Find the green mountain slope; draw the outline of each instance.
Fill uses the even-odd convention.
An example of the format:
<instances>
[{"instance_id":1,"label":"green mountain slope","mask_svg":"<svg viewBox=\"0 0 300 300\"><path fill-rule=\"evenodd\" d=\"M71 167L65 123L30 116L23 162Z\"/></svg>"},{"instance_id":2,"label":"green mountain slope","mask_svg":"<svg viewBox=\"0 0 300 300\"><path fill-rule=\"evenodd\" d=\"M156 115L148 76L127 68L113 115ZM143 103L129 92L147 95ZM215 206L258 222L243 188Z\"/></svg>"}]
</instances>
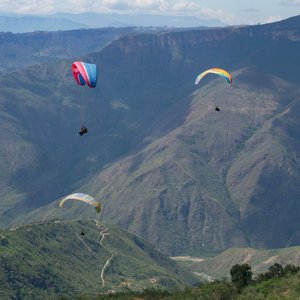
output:
<instances>
[{"instance_id":1,"label":"green mountain slope","mask_svg":"<svg viewBox=\"0 0 300 300\"><path fill-rule=\"evenodd\" d=\"M218 281L201 285L197 288L191 289L187 289L183 291L171 293L147 291L143 293L126 293L114 295L106 295L108 296L99 295L97 299L105 300L108 299L132 300L139 299L149 299L149 298L165 300L175 300L212 299L241 300L279 299L289 300L291 299L299 299L299 287L300 277L299 272L295 274L286 274L280 277L274 277L271 279L261 282L256 282L248 286L241 289L241 291L237 291L236 287L227 281Z\"/></svg>"},{"instance_id":2,"label":"green mountain slope","mask_svg":"<svg viewBox=\"0 0 300 300\"><path fill-rule=\"evenodd\" d=\"M0 294L1 299L21 298L23 299L33 297L37 299L48 298L60 295L70 296L79 295L92 295L98 293L104 293L109 290L120 291L127 288L134 290L139 290L149 287L157 288L178 289L196 282L193 275L173 261L155 250L145 242L114 226L88 220L84 221L50 221L38 224L31 224L0 232L0 267L1 271L0 282L1 287Z\"/></svg>"}]
</instances>

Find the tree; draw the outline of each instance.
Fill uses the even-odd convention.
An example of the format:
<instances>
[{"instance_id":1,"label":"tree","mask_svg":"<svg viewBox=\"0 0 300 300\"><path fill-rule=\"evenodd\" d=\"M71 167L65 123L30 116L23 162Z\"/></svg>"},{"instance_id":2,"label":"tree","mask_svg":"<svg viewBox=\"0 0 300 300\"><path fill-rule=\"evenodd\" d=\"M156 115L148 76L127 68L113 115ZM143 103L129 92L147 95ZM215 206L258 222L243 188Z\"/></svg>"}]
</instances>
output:
<instances>
[{"instance_id":1,"label":"tree","mask_svg":"<svg viewBox=\"0 0 300 300\"><path fill-rule=\"evenodd\" d=\"M292 274L296 274L300 269L300 268L295 266L291 264L288 264L283 268L281 264L275 263L268 268L268 272L259 274L257 277L256 282L260 283L258 282L266 281L275 277L276 278L281 277Z\"/></svg>"},{"instance_id":2,"label":"tree","mask_svg":"<svg viewBox=\"0 0 300 300\"><path fill-rule=\"evenodd\" d=\"M284 271L284 270L281 264L277 263L276 263L272 265L268 268L268 273L269 273L271 278L276 277L281 277L283 275Z\"/></svg>"},{"instance_id":3,"label":"tree","mask_svg":"<svg viewBox=\"0 0 300 300\"><path fill-rule=\"evenodd\" d=\"M244 287L251 283L253 274L251 268L252 267L247 264L243 264L241 265L237 264L233 266L230 271L231 279L232 282L238 289L239 290Z\"/></svg>"},{"instance_id":4,"label":"tree","mask_svg":"<svg viewBox=\"0 0 300 300\"><path fill-rule=\"evenodd\" d=\"M291 264L287 264L284 268L284 272L285 276L287 274L297 274L295 273L299 272L300 268L295 266L296 265Z\"/></svg>"}]
</instances>

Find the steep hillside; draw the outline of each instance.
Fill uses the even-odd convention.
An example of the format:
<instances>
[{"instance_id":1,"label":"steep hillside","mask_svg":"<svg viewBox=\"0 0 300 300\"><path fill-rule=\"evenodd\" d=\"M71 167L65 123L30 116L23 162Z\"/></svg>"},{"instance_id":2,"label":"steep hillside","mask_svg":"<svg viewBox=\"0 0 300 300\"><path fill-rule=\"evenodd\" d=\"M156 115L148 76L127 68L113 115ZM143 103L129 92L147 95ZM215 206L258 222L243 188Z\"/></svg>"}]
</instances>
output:
<instances>
[{"instance_id":1,"label":"steep hillside","mask_svg":"<svg viewBox=\"0 0 300 300\"><path fill-rule=\"evenodd\" d=\"M57 199L78 189L99 197L104 207L104 219L117 223L134 233L145 238L166 253L173 254L219 251L234 246L248 246L281 247L300 244L298 214L299 208L298 115L300 95L298 69L300 38L300 22L298 17L290 26L285 22L283 27L259 26L129 35L110 44L101 51L88 56L84 59L96 63L101 70L98 88L86 91L85 104L89 133L81 138L75 135L79 122L80 89L76 89L70 70L70 61L52 65L35 67L1 78L0 83L3 88L0 97L1 112L0 127L7 129L0 132L0 146L2 174L1 204L0 209L2 227L56 215ZM228 86L222 78L211 77L204 79L198 87L193 86L195 77L201 71L214 66L226 68L233 74L233 84ZM222 112L214 112L214 105L220 105Z\"/></svg>"},{"instance_id":2,"label":"steep hillside","mask_svg":"<svg viewBox=\"0 0 300 300\"><path fill-rule=\"evenodd\" d=\"M291 130L297 122L295 117L300 99L300 90L296 86L290 85L277 79L247 70L235 73L235 85L229 88L222 84L212 83L206 88L195 93L190 112L186 117L185 124L145 148L141 151L117 163L100 173L88 189L101 186L99 196L105 204L105 217L112 219L122 226L158 245L160 249L172 254L201 250L209 251L227 248L231 245L284 246L299 244L299 230L297 218L299 191L299 164L295 156L297 152L297 129ZM253 93L249 81L249 76L260 77L262 81L272 83L272 88L264 88ZM218 99L218 103L223 109L220 115L214 111L212 99ZM291 126L281 126L280 121ZM104 196L109 193L108 201Z\"/></svg>"},{"instance_id":3,"label":"steep hillside","mask_svg":"<svg viewBox=\"0 0 300 300\"><path fill-rule=\"evenodd\" d=\"M178 289L196 282L192 274L165 256L155 250L145 242L114 226L104 224L97 221L49 221L41 224L31 224L1 232L0 237L0 283L1 287L0 292L1 299L19 298L28 299L33 296L40 299L44 297L84 295L89 296L99 293L104 293L109 290L120 291L127 288L134 290L141 290L148 287L174 289Z\"/></svg>"},{"instance_id":4,"label":"steep hillside","mask_svg":"<svg viewBox=\"0 0 300 300\"><path fill-rule=\"evenodd\" d=\"M230 87L224 86L222 80L218 83L212 82L205 89L195 92L190 113L186 118L185 124L154 142L141 151L109 167L93 179L83 188L98 196L104 206L104 216L140 236L145 237L165 252L173 254L188 252L214 251L227 248L231 245L238 246L251 244L261 246L279 244L285 246L297 244L298 226L296 212L294 221L292 213L297 206L297 189L293 188L293 182L298 180L297 162L293 163L286 139L289 132L281 126L282 133L274 138L272 123L283 118L287 122L291 122L285 112L295 110L298 102L292 99L299 99L300 91L291 85L276 78L257 73L252 70L245 69L235 73L235 86ZM290 174L281 179L282 185L274 185L274 178L264 182L263 188L258 180L271 166L278 167L284 175L288 166ZM36 219L62 215L57 203L32 212L27 217ZM272 88L266 88L254 94L249 86L249 79L252 75L269 84L273 83ZM270 194L270 190L274 190L274 196L270 197L266 196L263 203L256 203L252 201L258 187ZM223 109L220 114L215 112L211 99L221 99L217 102ZM269 200L279 208L273 211L262 208ZM280 234L274 237L270 232L275 226ZM281 210L282 202L289 200ZM292 223L285 224L287 216ZM288 96L292 104L286 104ZM281 190L285 198L279 198ZM293 233L285 232L292 227ZM293 145L293 151L297 150L297 145ZM251 217L256 222L252 226ZM78 212L71 212L71 217ZM234 101L241 96L239 102ZM274 226L269 228L268 222ZM262 221L258 223L261 215Z\"/></svg>"}]
</instances>

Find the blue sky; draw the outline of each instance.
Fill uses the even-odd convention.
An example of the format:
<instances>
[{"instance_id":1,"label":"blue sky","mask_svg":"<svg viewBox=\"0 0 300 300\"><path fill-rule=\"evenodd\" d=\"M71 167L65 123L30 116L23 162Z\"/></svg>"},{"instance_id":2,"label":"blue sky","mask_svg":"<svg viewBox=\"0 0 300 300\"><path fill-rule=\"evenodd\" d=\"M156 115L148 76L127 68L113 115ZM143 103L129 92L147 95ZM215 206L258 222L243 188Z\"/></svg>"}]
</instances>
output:
<instances>
[{"instance_id":1,"label":"blue sky","mask_svg":"<svg viewBox=\"0 0 300 300\"><path fill-rule=\"evenodd\" d=\"M72 13L93 12L105 13L109 12L116 13L153 14L188 15L197 16L201 18L211 18L218 19L229 25L240 24L253 24L270 22L287 18L296 15L300 15L300 0L204 0L193 0L189 1L185 0L0 0L0 14L10 13L31 14L52 14L58 12L68 12Z\"/></svg>"}]
</instances>

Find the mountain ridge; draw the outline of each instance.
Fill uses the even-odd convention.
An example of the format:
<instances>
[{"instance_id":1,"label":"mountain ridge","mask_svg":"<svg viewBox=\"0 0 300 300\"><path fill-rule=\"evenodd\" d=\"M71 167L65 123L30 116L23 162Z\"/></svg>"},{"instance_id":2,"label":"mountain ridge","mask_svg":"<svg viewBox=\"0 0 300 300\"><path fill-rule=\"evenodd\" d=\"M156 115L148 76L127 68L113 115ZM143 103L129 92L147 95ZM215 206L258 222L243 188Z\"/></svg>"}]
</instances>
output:
<instances>
[{"instance_id":1,"label":"mountain ridge","mask_svg":"<svg viewBox=\"0 0 300 300\"><path fill-rule=\"evenodd\" d=\"M81 13L77 14L67 13L59 13L48 15L32 15L20 14L0 15L0 32L4 32L21 33L39 31L52 31L80 29L104 28L111 27L118 28L127 27L148 27L156 28L160 27L173 28L204 27L218 27L223 26L226 24L214 19L207 19L190 16L179 16L157 15L146 14L142 15L126 14L91 13Z\"/></svg>"}]
</instances>

